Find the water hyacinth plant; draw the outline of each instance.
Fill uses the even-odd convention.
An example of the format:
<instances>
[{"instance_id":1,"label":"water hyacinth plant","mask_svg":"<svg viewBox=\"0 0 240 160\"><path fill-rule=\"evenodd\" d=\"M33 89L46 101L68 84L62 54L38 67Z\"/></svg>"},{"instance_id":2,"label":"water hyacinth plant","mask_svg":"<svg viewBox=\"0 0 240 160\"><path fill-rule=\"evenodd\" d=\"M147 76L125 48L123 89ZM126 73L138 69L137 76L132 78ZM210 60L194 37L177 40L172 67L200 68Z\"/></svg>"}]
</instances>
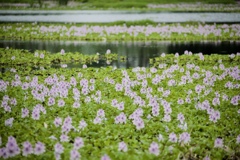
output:
<instances>
[{"instance_id":1,"label":"water hyacinth plant","mask_svg":"<svg viewBox=\"0 0 240 160\"><path fill-rule=\"evenodd\" d=\"M232 12L237 11L239 10L239 6L235 4L206 4L199 2L201 3L197 2L199 3L184 3L166 4L149 4L146 6L150 9L163 10L170 11L168 10L177 11L212 11L221 11L221 12L225 11Z\"/></svg>"},{"instance_id":2,"label":"water hyacinth plant","mask_svg":"<svg viewBox=\"0 0 240 160\"><path fill-rule=\"evenodd\" d=\"M150 68L140 67L126 69L110 67L94 68L85 65L81 68L59 68L50 67L41 70L35 69L26 69L22 65L32 65L31 62L26 63L25 59L32 61L35 65L43 65L45 58L47 63L54 61L70 59L72 55L62 50L56 55L38 51L32 54L24 50L0 49L1 60L0 89L0 158L9 159L128 159L234 159L240 158L240 107L239 103L240 99L239 91L240 87L240 53L235 53L228 55L205 55L201 53L195 54L187 50L185 53L165 54L150 60L151 64ZM105 54L107 59L112 54L109 49Z\"/></svg>"},{"instance_id":3,"label":"water hyacinth plant","mask_svg":"<svg viewBox=\"0 0 240 160\"><path fill-rule=\"evenodd\" d=\"M27 40L31 39L52 40L93 40L97 41L114 40L181 40L190 40L239 40L240 34L240 24L216 24L194 23L189 23L184 24L180 23L172 24L159 24L149 21L144 21L141 23L145 25L140 25L128 22L122 22L119 24L115 24L105 25L97 24L93 25L71 24L52 24L24 23L6 23L0 24L0 37L3 39L22 39Z\"/></svg>"},{"instance_id":4,"label":"water hyacinth plant","mask_svg":"<svg viewBox=\"0 0 240 160\"><path fill-rule=\"evenodd\" d=\"M73 53L71 52L66 53L63 49L60 52L56 53L51 53L44 50L35 50L34 54L27 50L16 49L6 48L0 48L1 56L0 65L5 65L12 66L16 65L25 66L43 66L60 65L60 67L64 68L68 67L66 63L73 63L90 64L94 62L97 63L102 60L102 61L106 61L110 62L116 60L118 60L118 55L115 53L111 53L111 50L107 49L106 53L102 53L101 55L98 53L90 55L83 54L78 52Z\"/></svg>"}]
</instances>

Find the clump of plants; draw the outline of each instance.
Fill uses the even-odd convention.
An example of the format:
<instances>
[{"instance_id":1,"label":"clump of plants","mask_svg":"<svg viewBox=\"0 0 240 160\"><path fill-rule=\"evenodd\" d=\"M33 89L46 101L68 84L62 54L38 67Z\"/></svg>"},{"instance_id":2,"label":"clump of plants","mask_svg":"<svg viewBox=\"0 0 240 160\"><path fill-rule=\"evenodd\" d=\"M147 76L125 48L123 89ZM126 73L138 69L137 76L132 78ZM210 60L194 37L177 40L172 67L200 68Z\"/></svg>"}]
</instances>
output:
<instances>
[{"instance_id":1,"label":"clump of plants","mask_svg":"<svg viewBox=\"0 0 240 160\"><path fill-rule=\"evenodd\" d=\"M36 57L25 50L1 49L1 61L9 51L16 57L7 59L10 66L1 65L5 70L0 73L0 157L6 159L137 159L238 159L240 155L240 133L239 124L240 113L239 76L240 72L239 59L240 53L228 55L215 55L193 54L188 51L183 54L168 55L164 54L151 60L153 65L149 68L139 67L126 69L111 67L92 68L85 64L80 68L64 68L43 67L42 69L29 71L18 63L26 62L19 57L33 61ZM61 60L70 59L68 53L61 52L55 55ZM109 60L115 56L110 57L111 53L107 51L104 57ZM44 58L54 56L44 52ZM36 63L37 67L42 63ZM43 53L38 51L39 56ZM209 65L210 60L214 62Z\"/></svg>"},{"instance_id":2,"label":"clump of plants","mask_svg":"<svg viewBox=\"0 0 240 160\"><path fill-rule=\"evenodd\" d=\"M3 39L15 39L28 40L32 39L49 40L73 40L96 41L138 41L163 40L183 41L206 40L239 40L239 36L240 24L215 24L195 23L163 24L159 24L149 21L143 21L138 23L122 22L117 22L110 25L100 24L78 24L74 25L64 24L53 24L21 23L8 23L0 24L0 37Z\"/></svg>"}]
</instances>

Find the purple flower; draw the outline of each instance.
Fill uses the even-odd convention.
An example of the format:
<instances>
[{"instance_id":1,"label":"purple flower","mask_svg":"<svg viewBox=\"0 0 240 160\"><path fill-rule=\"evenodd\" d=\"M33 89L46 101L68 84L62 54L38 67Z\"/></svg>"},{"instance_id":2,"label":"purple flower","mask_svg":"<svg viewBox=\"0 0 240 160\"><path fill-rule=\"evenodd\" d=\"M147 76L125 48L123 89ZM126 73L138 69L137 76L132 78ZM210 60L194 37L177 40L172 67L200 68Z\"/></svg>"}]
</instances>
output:
<instances>
[{"instance_id":1,"label":"purple flower","mask_svg":"<svg viewBox=\"0 0 240 160\"><path fill-rule=\"evenodd\" d=\"M90 83L94 84L95 83L95 79L90 79Z\"/></svg>"},{"instance_id":2,"label":"purple flower","mask_svg":"<svg viewBox=\"0 0 240 160\"><path fill-rule=\"evenodd\" d=\"M55 159L57 160L61 160L61 154L56 152L54 152Z\"/></svg>"},{"instance_id":3,"label":"purple flower","mask_svg":"<svg viewBox=\"0 0 240 160\"><path fill-rule=\"evenodd\" d=\"M118 104L117 107L118 109L122 111L123 109L124 111L124 102L122 102Z\"/></svg>"},{"instance_id":4,"label":"purple flower","mask_svg":"<svg viewBox=\"0 0 240 160\"><path fill-rule=\"evenodd\" d=\"M7 141L5 153L6 155L4 156L9 157L13 157L19 154L20 154L20 148L18 146L17 142L15 138L11 136L8 137L8 143Z\"/></svg>"},{"instance_id":5,"label":"purple flower","mask_svg":"<svg viewBox=\"0 0 240 160\"><path fill-rule=\"evenodd\" d=\"M170 122L171 121L171 117L170 114L166 114L165 112L163 119L162 120L166 122Z\"/></svg>"},{"instance_id":6,"label":"purple flower","mask_svg":"<svg viewBox=\"0 0 240 160\"><path fill-rule=\"evenodd\" d=\"M198 85L195 86L195 92L198 94L200 94L202 90L202 86L198 84Z\"/></svg>"},{"instance_id":7,"label":"purple flower","mask_svg":"<svg viewBox=\"0 0 240 160\"><path fill-rule=\"evenodd\" d=\"M168 86L174 86L176 83L177 82L173 79L172 79L168 81Z\"/></svg>"},{"instance_id":8,"label":"purple flower","mask_svg":"<svg viewBox=\"0 0 240 160\"><path fill-rule=\"evenodd\" d=\"M99 109L97 112L97 116L100 117L105 117L105 113L103 109Z\"/></svg>"},{"instance_id":9,"label":"purple flower","mask_svg":"<svg viewBox=\"0 0 240 160\"><path fill-rule=\"evenodd\" d=\"M180 104L180 105L184 103L184 100L180 98L178 100L178 104Z\"/></svg>"},{"instance_id":10,"label":"purple flower","mask_svg":"<svg viewBox=\"0 0 240 160\"><path fill-rule=\"evenodd\" d=\"M94 91L95 87L96 86L92 85L88 87L90 88L89 89L90 91Z\"/></svg>"},{"instance_id":11,"label":"purple flower","mask_svg":"<svg viewBox=\"0 0 240 160\"><path fill-rule=\"evenodd\" d=\"M65 148L61 145L63 144L57 143L56 143L54 147L55 154L56 153L60 154L63 153L64 149Z\"/></svg>"},{"instance_id":12,"label":"purple flower","mask_svg":"<svg viewBox=\"0 0 240 160\"><path fill-rule=\"evenodd\" d=\"M39 155L44 153L45 151L45 145L42 143L38 141L35 145L34 152L35 155Z\"/></svg>"},{"instance_id":13,"label":"purple flower","mask_svg":"<svg viewBox=\"0 0 240 160\"><path fill-rule=\"evenodd\" d=\"M158 156L159 154L160 153L158 144L156 142L152 142L149 148L149 151L150 153L155 155Z\"/></svg>"},{"instance_id":14,"label":"purple flower","mask_svg":"<svg viewBox=\"0 0 240 160\"><path fill-rule=\"evenodd\" d=\"M186 103L190 104L191 102L191 101L190 97L186 97L186 100L185 98Z\"/></svg>"},{"instance_id":15,"label":"purple flower","mask_svg":"<svg viewBox=\"0 0 240 160\"><path fill-rule=\"evenodd\" d=\"M125 123L123 124L125 124L127 119L126 115L122 112L117 116L115 118L115 123L118 124L120 123L121 124Z\"/></svg>"},{"instance_id":16,"label":"purple flower","mask_svg":"<svg viewBox=\"0 0 240 160\"><path fill-rule=\"evenodd\" d=\"M61 100L58 100L58 105L59 107L63 107L65 105L65 101L63 99L59 99Z\"/></svg>"},{"instance_id":17,"label":"purple flower","mask_svg":"<svg viewBox=\"0 0 240 160\"><path fill-rule=\"evenodd\" d=\"M23 143L23 147L22 152L23 152L23 156L28 156L28 155L33 153L33 149L31 143L28 141L27 141Z\"/></svg>"},{"instance_id":18,"label":"purple flower","mask_svg":"<svg viewBox=\"0 0 240 160\"><path fill-rule=\"evenodd\" d=\"M71 124L72 122L66 122L66 121L64 121L63 125L62 125L62 131L63 133L68 133L73 128L72 124ZM66 120L66 119L65 119Z\"/></svg>"},{"instance_id":19,"label":"purple flower","mask_svg":"<svg viewBox=\"0 0 240 160\"><path fill-rule=\"evenodd\" d=\"M165 53L161 53L161 57L165 57L167 55Z\"/></svg>"},{"instance_id":20,"label":"purple flower","mask_svg":"<svg viewBox=\"0 0 240 160\"><path fill-rule=\"evenodd\" d=\"M218 97L214 97L216 98L213 98L212 103L214 106L220 105L220 101Z\"/></svg>"},{"instance_id":21,"label":"purple flower","mask_svg":"<svg viewBox=\"0 0 240 160\"><path fill-rule=\"evenodd\" d=\"M62 119L60 117L56 117L54 121L55 126L58 127L62 124Z\"/></svg>"},{"instance_id":22,"label":"purple flower","mask_svg":"<svg viewBox=\"0 0 240 160\"><path fill-rule=\"evenodd\" d=\"M22 116L20 117L24 118L29 116L29 110L26 108L22 108Z\"/></svg>"},{"instance_id":23,"label":"purple flower","mask_svg":"<svg viewBox=\"0 0 240 160\"><path fill-rule=\"evenodd\" d=\"M210 160L210 158L207 154L207 156L205 156L203 160Z\"/></svg>"},{"instance_id":24,"label":"purple flower","mask_svg":"<svg viewBox=\"0 0 240 160\"><path fill-rule=\"evenodd\" d=\"M170 106L166 106L166 108L164 105L164 110L165 114L169 114L172 113L172 110Z\"/></svg>"},{"instance_id":25,"label":"purple flower","mask_svg":"<svg viewBox=\"0 0 240 160\"><path fill-rule=\"evenodd\" d=\"M84 129L87 125L87 123L83 120L82 119L79 123L79 127L80 129Z\"/></svg>"},{"instance_id":26,"label":"purple flower","mask_svg":"<svg viewBox=\"0 0 240 160\"><path fill-rule=\"evenodd\" d=\"M91 101L91 97L87 96L86 97L84 101L86 103L92 102Z\"/></svg>"},{"instance_id":27,"label":"purple flower","mask_svg":"<svg viewBox=\"0 0 240 160\"><path fill-rule=\"evenodd\" d=\"M85 64L81 67L83 68L87 68L87 65Z\"/></svg>"},{"instance_id":28,"label":"purple flower","mask_svg":"<svg viewBox=\"0 0 240 160\"><path fill-rule=\"evenodd\" d=\"M184 144L189 142L190 140L190 134L186 132L185 132L181 134L180 134L179 138L179 142L185 143Z\"/></svg>"},{"instance_id":29,"label":"purple flower","mask_svg":"<svg viewBox=\"0 0 240 160\"><path fill-rule=\"evenodd\" d=\"M111 52L111 50L109 49L107 49L106 54L110 54Z\"/></svg>"},{"instance_id":30,"label":"purple flower","mask_svg":"<svg viewBox=\"0 0 240 160\"><path fill-rule=\"evenodd\" d=\"M78 151L74 149L72 151L71 149L70 156L70 160L79 160L81 156L80 155Z\"/></svg>"},{"instance_id":31,"label":"purple flower","mask_svg":"<svg viewBox=\"0 0 240 160\"><path fill-rule=\"evenodd\" d=\"M79 149L83 147L84 146L84 142L82 138L80 137L76 137L74 143L74 149L78 150Z\"/></svg>"},{"instance_id":32,"label":"purple flower","mask_svg":"<svg viewBox=\"0 0 240 160\"><path fill-rule=\"evenodd\" d=\"M4 106L4 110L7 112L11 112L11 107L9 105L5 105L7 106Z\"/></svg>"},{"instance_id":33,"label":"purple flower","mask_svg":"<svg viewBox=\"0 0 240 160\"><path fill-rule=\"evenodd\" d=\"M106 154L102 156L101 159L102 160L111 160L109 156Z\"/></svg>"},{"instance_id":34,"label":"purple flower","mask_svg":"<svg viewBox=\"0 0 240 160\"><path fill-rule=\"evenodd\" d=\"M115 86L115 90L118 91L122 91L123 89L123 88L122 84L117 83Z\"/></svg>"},{"instance_id":35,"label":"purple flower","mask_svg":"<svg viewBox=\"0 0 240 160\"><path fill-rule=\"evenodd\" d=\"M124 142L120 142L118 146L118 150L120 151L127 152L128 148L126 143Z\"/></svg>"},{"instance_id":36,"label":"purple flower","mask_svg":"<svg viewBox=\"0 0 240 160\"><path fill-rule=\"evenodd\" d=\"M111 103L111 104L113 107L117 107L118 103L117 99L113 99Z\"/></svg>"},{"instance_id":37,"label":"purple flower","mask_svg":"<svg viewBox=\"0 0 240 160\"><path fill-rule=\"evenodd\" d=\"M16 98L11 98L10 100L10 104L16 106L17 105L17 101Z\"/></svg>"},{"instance_id":38,"label":"purple flower","mask_svg":"<svg viewBox=\"0 0 240 160\"><path fill-rule=\"evenodd\" d=\"M137 130L139 130L145 127L144 122L139 116L137 119L136 117L133 121L134 126L135 125Z\"/></svg>"},{"instance_id":39,"label":"purple flower","mask_svg":"<svg viewBox=\"0 0 240 160\"><path fill-rule=\"evenodd\" d=\"M60 54L63 55L65 54L65 50L63 49L62 48Z\"/></svg>"},{"instance_id":40,"label":"purple flower","mask_svg":"<svg viewBox=\"0 0 240 160\"><path fill-rule=\"evenodd\" d=\"M94 124L101 124L102 122L102 118L101 118L97 116L96 116L94 120L93 121Z\"/></svg>"},{"instance_id":41,"label":"purple flower","mask_svg":"<svg viewBox=\"0 0 240 160\"><path fill-rule=\"evenodd\" d=\"M153 67L151 67L150 70L151 73L156 73L157 71L157 69Z\"/></svg>"},{"instance_id":42,"label":"purple flower","mask_svg":"<svg viewBox=\"0 0 240 160\"><path fill-rule=\"evenodd\" d=\"M154 116L158 116L159 114L159 106L155 106L153 107L152 108L152 115Z\"/></svg>"},{"instance_id":43,"label":"purple flower","mask_svg":"<svg viewBox=\"0 0 240 160\"><path fill-rule=\"evenodd\" d=\"M41 119L40 118L40 111L38 110L33 110L32 115L32 119L37 120Z\"/></svg>"},{"instance_id":44,"label":"purple flower","mask_svg":"<svg viewBox=\"0 0 240 160\"><path fill-rule=\"evenodd\" d=\"M14 118L10 118L6 120L5 121L5 126L12 127L13 122Z\"/></svg>"},{"instance_id":45,"label":"purple flower","mask_svg":"<svg viewBox=\"0 0 240 160\"><path fill-rule=\"evenodd\" d=\"M51 106L55 104L55 99L52 97L51 96L48 100L48 106Z\"/></svg>"},{"instance_id":46,"label":"purple flower","mask_svg":"<svg viewBox=\"0 0 240 160\"><path fill-rule=\"evenodd\" d=\"M60 136L60 141L63 142L68 142L69 141L69 137L67 135L63 134Z\"/></svg>"},{"instance_id":47,"label":"purple flower","mask_svg":"<svg viewBox=\"0 0 240 160\"><path fill-rule=\"evenodd\" d=\"M88 88L87 87L83 87L81 93L82 91L82 94L86 96L89 92Z\"/></svg>"},{"instance_id":48,"label":"purple flower","mask_svg":"<svg viewBox=\"0 0 240 160\"><path fill-rule=\"evenodd\" d=\"M221 112L217 111L212 110L209 114L210 114L209 117L210 121L214 122L215 124L219 118L220 120L220 113Z\"/></svg>"},{"instance_id":49,"label":"purple flower","mask_svg":"<svg viewBox=\"0 0 240 160\"><path fill-rule=\"evenodd\" d=\"M76 100L73 104L73 108L79 108L80 107L80 103L77 101Z\"/></svg>"},{"instance_id":50,"label":"purple flower","mask_svg":"<svg viewBox=\"0 0 240 160\"><path fill-rule=\"evenodd\" d=\"M176 134L172 132L172 133L169 134L169 141L173 142L177 142L177 138Z\"/></svg>"},{"instance_id":51,"label":"purple flower","mask_svg":"<svg viewBox=\"0 0 240 160\"><path fill-rule=\"evenodd\" d=\"M232 104L236 106L238 105L238 103L239 99L238 96L234 96L233 98L232 96L231 103Z\"/></svg>"},{"instance_id":52,"label":"purple flower","mask_svg":"<svg viewBox=\"0 0 240 160\"><path fill-rule=\"evenodd\" d=\"M177 117L177 119L181 122L179 123L183 123L185 119L184 115L181 113L179 113Z\"/></svg>"},{"instance_id":53,"label":"purple flower","mask_svg":"<svg viewBox=\"0 0 240 160\"><path fill-rule=\"evenodd\" d=\"M77 83L76 79L73 77L71 77L70 82L71 85L75 87Z\"/></svg>"},{"instance_id":54,"label":"purple flower","mask_svg":"<svg viewBox=\"0 0 240 160\"><path fill-rule=\"evenodd\" d=\"M0 148L0 157L4 157L2 158L6 159L10 156L9 155L8 151L6 147L2 147L4 148Z\"/></svg>"},{"instance_id":55,"label":"purple flower","mask_svg":"<svg viewBox=\"0 0 240 160\"><path fill-rule=\"evenodd\" d=\"M222 148L223 146L223 139L219 138L216 138L214 144L214 148Z\"/></svg>"},{"instance_id":56,"label":"purple flower","mask_svg":"<svg viewBox=\"0 0 240 160\"><path fill-rule=\"evenodd\" d=\"M40 55L41 60L42 59L44 58L44 54L42 52Z\"/></svg>"}]
</instances>

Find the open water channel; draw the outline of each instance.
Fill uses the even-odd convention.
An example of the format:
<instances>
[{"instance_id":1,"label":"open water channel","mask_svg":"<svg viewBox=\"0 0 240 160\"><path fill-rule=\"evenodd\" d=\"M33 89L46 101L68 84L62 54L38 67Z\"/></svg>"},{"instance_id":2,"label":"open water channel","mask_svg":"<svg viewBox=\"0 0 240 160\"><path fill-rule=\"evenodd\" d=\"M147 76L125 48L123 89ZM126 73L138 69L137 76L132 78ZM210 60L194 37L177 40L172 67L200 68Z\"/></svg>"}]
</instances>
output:
<instances>
[{"instance_id":1,"label":"open water channel","mask_svg":"<svg viewBox=\"0 0 240 160\"><path fill-rule=\"evenodd\" d=\"M159 56L163 53L176 53L183 54L185 50L192 51L190 52L197 53L201 52L204 54L218 53L219 54L228 54L235 53L239 52L240 41L234 41L233 42L227 41L213 41L191 42L174 42L170 41L156 42L103 42L69 41L26 41L0 40L0 47L4 48L8 47L18 49L26 49L32 52L36 50L45 50L54 53L60 52L61 49L63 49L67 52L77 52L86 54L91 55L98 53L105 54L108 49L110 49L112 53L116 53L120 56L126 56L127 60L123 63L121 60L110 62L112 63L108 64L104 61L100 61L99 63L94 63L87 66L97 67L106 66L110 65L119 68L144 67L149 67L149 58L151 58ZM82 67L82 64L68 64L68 67Z\"/></svg>"},{"instance_id":2,"label":"open water channel","mask_svg":"<svg viewBox=\"0 0 240 160\"><path fill-rule=\"evenodd\" d=\"M105 54L107 49L110 49L112 53L116 53L120 56L127 56L127 62L115 61L109 64L103 61L89 65L94 67L98 67L110 65L120 68L139 67L149 67L149 59L158 56L162 53L177 53L182 54L186 50L196 53L202 52L204 54L218 53L221 54L230 54L239 52L240 42L235 41L231 42L230 41L224 42L215 41L193 42L169 42L171 41L163 42L95 42L63 41L26 41L4 40L0 40L0 47L7 47L19 49L26 49L32 52L36 50L45 50L56 53L63 49L67 52L78 52L86 54L97 54L95 53ZM198 13L190 12L192 13L176 12L154 12L110 11L51 11L17 10L0 10L0 23L11 22L66 22L80 23L95 22L99 22L104 23L118 21L129 21L144 20L148 19L156 22L163 23L187 22L192 21L224 23L240 23L240 13ZM81 67L81 64L68 64L68 67Z\"/></svg>"}]
</instances>

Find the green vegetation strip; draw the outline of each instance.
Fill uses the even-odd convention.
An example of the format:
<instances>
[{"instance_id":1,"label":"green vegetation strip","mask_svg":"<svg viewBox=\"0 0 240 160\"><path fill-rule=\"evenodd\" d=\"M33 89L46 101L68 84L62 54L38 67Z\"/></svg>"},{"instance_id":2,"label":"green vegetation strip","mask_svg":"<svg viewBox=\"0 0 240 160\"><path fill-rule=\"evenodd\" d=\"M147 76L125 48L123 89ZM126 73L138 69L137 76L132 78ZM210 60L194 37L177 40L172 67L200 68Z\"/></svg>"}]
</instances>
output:
<instances>
[{"instance_id":1,"label":"green vegetation strip","mask_svg":"<svg viewBox=\"0 0 240 160\"><path fill-rule=\"evenodd\" d=\"M147 21L131 22L126 23L122 22L112 23L107 25L103 24L95 25L97 24L66 24L26 23L4 23L0 24L0 39L8 39L15 40L13 39L29 40L33 39L44 40L74 40L97 41L113 41L111 40L120 41L135 41L164 40L183 41L206 40L239 40L240 38L239 32L240 28L240 24L218 24L192 23L159 24L146 20Z\"/></svg>"},{"instance_id":2,"label":"green vegetation strip","mask_svg":"<svg viewBox=\"0 0 240 160\"><path fill-rule=\"evenodd\" d=\"M63 64L70 63L74 63L89 64L93 62L97 62L101 60L111 61L116 60L118 60L118 55L110 52L110 50L105 53L107 54L102 54L102 55L95 53L97 54L91 55L85 55L77 52L73 53L69 52L66 52L62 49L60 52L56 53L51 53L44 50L37 50L33 53L32 53L27 50L18 49L0 48L0 65L13 65L11 66L17 65L34 66L39 65L43 66L46 65ZM122 59L125 57L119 57Z\"/></svg>"}]
</instances>

